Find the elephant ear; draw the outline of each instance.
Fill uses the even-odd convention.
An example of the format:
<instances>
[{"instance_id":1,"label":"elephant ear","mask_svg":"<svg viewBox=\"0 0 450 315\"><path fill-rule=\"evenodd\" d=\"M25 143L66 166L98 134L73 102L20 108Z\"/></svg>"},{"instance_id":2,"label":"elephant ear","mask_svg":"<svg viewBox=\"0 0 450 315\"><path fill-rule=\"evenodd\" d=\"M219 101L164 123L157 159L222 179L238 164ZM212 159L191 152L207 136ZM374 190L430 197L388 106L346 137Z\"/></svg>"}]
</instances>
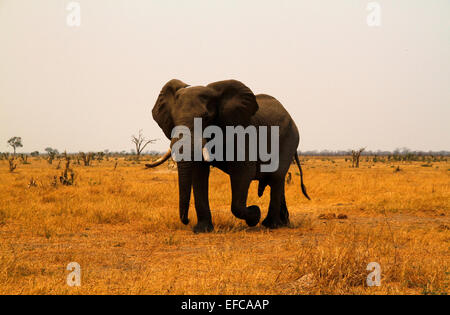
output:
<instances>
[{"instance_id":1,"label":"elephant ear","mask_svg":"<svg viewBox=\"0 0 450 315\"><path fill-rule=\"evenodd\" d=\"M168 139L171 139L171 134L174 124L172 118L171 110L174 105L175 107L175 93L180 89L189 86L183 82L179 80L174 79L167 82L162 89L152 111L152 115L154 119L158 124L165 134Z\"/></svg>"},{"instance_id":2,"label":"elephant ear","mask_svg":"<svg viewBox=\"0 0 450 315\"><path fill-rule=\"evenodd\" d=\"M241 82L234 80L227 80L225 81L221 81L209 84L208 87L214 89L217 93L217 118L218 122L226 126L238 126L236 125L248 126L251 118L258 110L258 105L255 96L251 90Z\"/></svg>"}]
</instances>

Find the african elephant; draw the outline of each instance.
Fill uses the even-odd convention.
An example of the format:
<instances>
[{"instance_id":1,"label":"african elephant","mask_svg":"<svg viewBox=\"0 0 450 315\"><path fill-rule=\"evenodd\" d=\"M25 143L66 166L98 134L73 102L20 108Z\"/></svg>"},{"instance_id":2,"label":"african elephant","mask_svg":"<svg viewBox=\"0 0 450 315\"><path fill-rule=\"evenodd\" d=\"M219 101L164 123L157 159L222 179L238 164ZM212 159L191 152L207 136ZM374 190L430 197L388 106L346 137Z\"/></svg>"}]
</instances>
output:
<instances>
[{"instance_id":1,"label":"african elephant","mask_svg":"<svg viewBox=\"0 0 450 315\"><path fill-rule=\"evenodd\" d=\"M227 126L278 126L279 134L279 160L278 168L272 172L261 172L259 168L264 162L260 160L248 160L247 155L245 160L237 161L208 161L204 158L199 161L181 161L177 162L178 174L179 198L179 213L181 221L188 225L188 213L192 187L193 189L198 222L194 228L194 232L208 232L213 230L208 193L208 182L211 166L219 168L230 176L232 193L231 212L238 218L246 221L248 226L256 226L260 220L261 214L259 207L255 205L247 206L248 189L252 180L259 180L258 194L261 198L267 185L271 187L269 211L262 224L269 228L274 228L289 225L289 213L286 205L285 194L285 176L294 157L300 172L301 186L303 194L309 199L303 181L303 176L297 153L297 149L299 142L299 133L296 125L286 110L275 98L263 94L255 96L251 90L241 82L234 80L229 80L212 83L206 86L191 86L175 79L168 82L162 89L152 111L153 117L171 142L170 148L180 139L172 136L172 129L177 126L186 126L192 130L194 126L194 118L201 118L204 127L214 125L223 128ZM149 168L157 166L165 162L172 155L170 150L163 157L153 163L145 165Z\"/></svg>"}]
</instances>

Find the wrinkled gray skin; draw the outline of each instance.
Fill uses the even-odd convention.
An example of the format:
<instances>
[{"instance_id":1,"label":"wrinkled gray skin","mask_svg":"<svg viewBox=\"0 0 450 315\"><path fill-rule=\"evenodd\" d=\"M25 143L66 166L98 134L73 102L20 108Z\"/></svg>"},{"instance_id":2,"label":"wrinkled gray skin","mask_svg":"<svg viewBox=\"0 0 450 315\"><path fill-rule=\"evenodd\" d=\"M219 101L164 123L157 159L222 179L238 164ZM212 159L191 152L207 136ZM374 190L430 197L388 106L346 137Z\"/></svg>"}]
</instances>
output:
<instances>
[{"instance_id":1,"label":"wrinkled gray skin","mask_svg":"<svg viewBox=\"0 0 450 315\"><path fill-rule=\"evenodd\" d=\"M204 86L190 87L186 84L178 80L171 80L164 86L152 111L153 117L165 134L171 141L171 147L178 139L171 139L172 128L182 125L189 127L193 136L194 118L202 118L203 129L210 125L216 125L222 128L225 137L225 126L259 126L279 126L280 147L279 160L279 169L272 173L260 173L260 161L188 162L184 161L177 163L178 169L179 199L179 211L181 220L184 224L188 224L188 214L191 191L193 189L198 222L194 228L194 232L208 232L213 230L208 193L208 182L211 166L219 168L230 176L232 192L231 212L238 218L246 221L249 226L256 226L260 220L261 214L259 207L255 205L247 206L248 189L252 180L259 180L258 196L262 196L266 186L270 186L270 202L268 214L261 224L269 228L274 228L289 225L289 215L285 198L285 176L294 157L302 175L301 169L296 152L299 142L299 133L296 125L284 107L273 97L266 95L259 95L255 96L251 90L239 81L231 80L217 82ZM304 186L302 181L302 191L308 199ZM205 139L202 144L209 140Z\"/></svg>"}]
</instances>

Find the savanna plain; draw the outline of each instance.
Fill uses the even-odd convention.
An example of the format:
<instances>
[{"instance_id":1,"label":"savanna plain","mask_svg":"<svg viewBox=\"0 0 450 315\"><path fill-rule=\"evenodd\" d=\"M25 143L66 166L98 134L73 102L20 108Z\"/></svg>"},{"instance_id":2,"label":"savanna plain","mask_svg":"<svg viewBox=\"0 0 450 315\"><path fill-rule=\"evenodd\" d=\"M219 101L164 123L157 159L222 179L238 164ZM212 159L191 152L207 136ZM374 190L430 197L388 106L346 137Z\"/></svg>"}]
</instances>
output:
<instances>
[{"instance_id":1,"label":"savanna plain","mask_svg":"<svg viewBox=\"0 0 450 315\"><path fill-rule=\"evenodd\" d=\"M210 201L215 231L207 234L193 234L192 228L196 221L194 205L191 200L190 225L184 226L178 218L178 194L176 166L165 164L153 169L144 169L145 155L140 163L124 157L94 160L89 167L73 162L69 165L75 177L66 186L59 178L64 171L65 161L50 163L44 158L29 158L25 164L17 160L17 168L11 172L7 160L0 161L0 294L447 294L450 275L450 161L442 158L428 161L377 161L372 157L362 157L360 168L352 168L349 157L301 157L306 187L312 200L308 201L301 193L297 166L291 165L291 182L286 184L286 197L291 223L289 227L273 230L266 229L260 225L250 228L233 216L230 210L231 193L228 175L212 168L210 179ZM257 183L253 182L249 194L248 205L259 205L264 219L268 209L269 187L260 199L257 195ZM68 287L66 265L76 261L81 267L81 287ZM381 268L381 286L366 286L369 262L377 262Z\"/></svg>"}]
</instances>

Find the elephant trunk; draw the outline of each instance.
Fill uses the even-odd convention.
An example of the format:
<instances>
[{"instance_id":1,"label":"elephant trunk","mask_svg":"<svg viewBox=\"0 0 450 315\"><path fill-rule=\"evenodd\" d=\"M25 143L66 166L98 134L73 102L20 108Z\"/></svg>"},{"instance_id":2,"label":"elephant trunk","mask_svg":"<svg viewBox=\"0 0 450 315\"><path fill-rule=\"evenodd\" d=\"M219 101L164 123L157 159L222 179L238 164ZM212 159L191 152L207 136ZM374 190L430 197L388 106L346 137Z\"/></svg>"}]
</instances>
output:
<instances>
[{"instance_id":1,"label":"elephant trunk","mask_svg":"<svg viewBox=\"0 0 450 315\"><path fill-rule=\"evenodd\" d=\"M180 218L183 224L187 225L189 221L188 217L190 201L192 187L193 173L193 167L195 162L193 162L193 155L190 161L186 161L182 160L177 162L178 174L179 200L179 212ZM205 161L209 161L210 157L208 150L204 147L205 143L205 139L202 139L202 155ZM173 153L170 148L166 155L159 160L165 160L167 155L168 157ZM170 147L172 147L180 138L173 138ZM161 161L158 160L155 164L159 165ZM191 141L192 145L194 143L193 138ZM190 149L193 150L194 146Z\"/></svg>"},{"instance_id":2,"label":"elephant trunk","mask_svg":"<svg viewBox=\"0 0 450 315\"><path fill-rule=\"evenodd\" d=\"M177 163L178 171L179 198L179 212L180 218L183 224L187 225L189 222L188 216L190 200L192 185L192 171L193 167L192 162L186 161L181 161Z\"/></svg>"}]
</instances>

